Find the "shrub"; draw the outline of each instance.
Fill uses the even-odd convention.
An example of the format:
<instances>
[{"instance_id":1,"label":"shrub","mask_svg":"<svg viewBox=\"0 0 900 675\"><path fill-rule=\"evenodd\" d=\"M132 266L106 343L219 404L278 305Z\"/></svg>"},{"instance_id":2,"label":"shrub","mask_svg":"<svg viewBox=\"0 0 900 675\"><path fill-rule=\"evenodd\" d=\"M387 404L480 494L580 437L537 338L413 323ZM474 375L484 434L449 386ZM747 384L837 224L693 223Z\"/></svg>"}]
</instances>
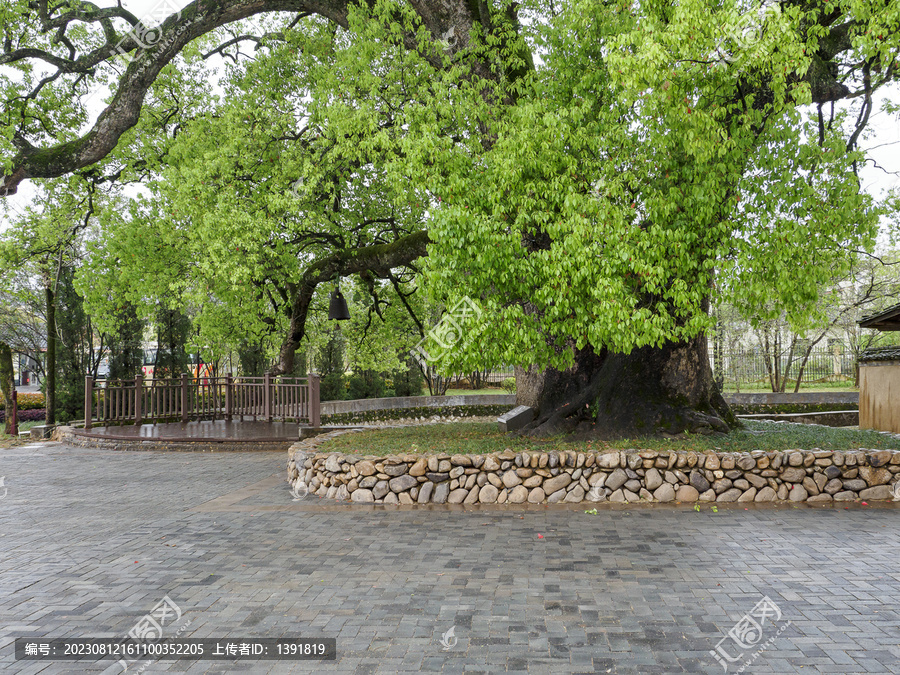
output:
<instances>
[{"instance_id":1,"label":"shrub","mask_svg":"<svg viewBox=\"0 0 900 675\"><path fill-rule=\"evenodd\" d=\"M19 392L17 398L17 407L18 411L44 409L45 405L44 395L39 392L29 393L31 392ZM1 411L4 407L2 400L0 400L0 409Z\"/></svg>"},{"instance_id":2,"label":"shrub","mask_svg":"<svg viewBox=\"0 0 900 675\"><path fill-rule=\"evenodd\" d=\"M372 370L362 370L355 373L349 377L347 399L352 400L371 398L382 398L386 389L386 384L383 375Z\"/></svg>"},{"instance_id":3,"label":"shrub","mask_svg":"<svg viewBox=\"0 0 900 675\"><path fill-rule=\"evenodd\" d=\"M402 397L409 396L418 396L422 394L423 380L423 376L413 360L411 358L406 361L406 367L392 373L393 388L396 396Z\"/></svg>"},{"instance_id":4,"label":"shrub","mask_svg":"<svg viewBox=\"0 0 900 675\"><path fill-rule=\"evenodd\" d=\"M337 400L346 400L346 389L344 381L344 376L340 373L335 372L322 376L320 382L320 400L324 401Z\"/></svg>"},{"instance_id":5,"label":"shrub","mask_svg":"<svg viewBox=\"0 0 900 675\"><path fill-rule=\"evenodd\" d=\"M19 410L17 412L17 419L19 423L30 421L41 421L45 419L45 409L30 409L25 411ZM0 422L6 422L6 413L4 410L0 410Z\"/></svg>"},{"instance_id":6,"label":"shrub","mask_svg":"<svg viewBox=\"0 0 900 675\"><path fill-rule=\"evenodd\" d=\"M501 384L501 387L510 394L515 393L516 389L516 381L514 377L510 377L503 380Z\"/></svg>"}]
</instances>

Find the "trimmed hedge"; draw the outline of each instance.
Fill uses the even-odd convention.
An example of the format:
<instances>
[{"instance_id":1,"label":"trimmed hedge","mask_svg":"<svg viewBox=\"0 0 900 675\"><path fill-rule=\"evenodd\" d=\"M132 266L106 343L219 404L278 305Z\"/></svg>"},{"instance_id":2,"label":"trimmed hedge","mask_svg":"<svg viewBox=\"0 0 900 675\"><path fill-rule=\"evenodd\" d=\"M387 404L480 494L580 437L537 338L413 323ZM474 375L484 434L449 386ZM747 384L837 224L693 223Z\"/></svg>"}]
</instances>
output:
<instances>
[{"instance_id":1,"label":"trimmed hedge","mask_svg":"<svg viewBox=\"0 0 900 675\"><path fill-rule=\"evenodd\" d=\"M17 410L17 419L18 423L32 421L41 421L45 419L45 411L42 407L41 409L36 409L21 411L23 410ZM6 414L4 410L0 409L0 422L6 422Z\"/></svg>"},{"instance_id":2,"label":"trimmed hedge","mask_svg":"<svg viewBox=\"0 0 900 675\"><path fill-rule=\"evenodd\" d=\"M17 397L17 407L18 411L28 410L45 409L45 402L43 393L37 392L20 392ZM5 408L4 403L0 400L0 411Z\"/></svg>"}]
</instances>

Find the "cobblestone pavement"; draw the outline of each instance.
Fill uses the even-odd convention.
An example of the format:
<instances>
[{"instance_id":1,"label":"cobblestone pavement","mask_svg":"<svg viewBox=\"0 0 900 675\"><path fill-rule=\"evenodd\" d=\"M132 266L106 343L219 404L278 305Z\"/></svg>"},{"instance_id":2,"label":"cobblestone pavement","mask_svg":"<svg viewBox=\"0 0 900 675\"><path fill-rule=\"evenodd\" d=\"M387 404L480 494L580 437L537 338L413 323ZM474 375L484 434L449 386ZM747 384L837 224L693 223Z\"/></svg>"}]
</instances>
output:
<instances>
[{"instance_id":1,"label":"cobblestone pavement","mask_svg":"<svg viewBox=\"0 0 900 675\"><path fill-rule=\"evenodd\" d=\"M781 610L780 620L771 615L759 634L734 633L751 646L726 671L757 673L900 673L900 504L827 506L712 507L606 506L591 516L583 505L518 507L382 507L324 503L311 496L295 503L284 479L285 453L126 453L43 443L0 451L0 673L119 673L122 667L111 661L83 664L13 660L14 637L121 637L166 595L182 609L183 637L337 637L336 662L237 661L157 661L142 672L233 673L501 673L724 673L710 652L718 643L733 658L742 650L726 635L766 595Z\"/></svg>"}]
</instances>

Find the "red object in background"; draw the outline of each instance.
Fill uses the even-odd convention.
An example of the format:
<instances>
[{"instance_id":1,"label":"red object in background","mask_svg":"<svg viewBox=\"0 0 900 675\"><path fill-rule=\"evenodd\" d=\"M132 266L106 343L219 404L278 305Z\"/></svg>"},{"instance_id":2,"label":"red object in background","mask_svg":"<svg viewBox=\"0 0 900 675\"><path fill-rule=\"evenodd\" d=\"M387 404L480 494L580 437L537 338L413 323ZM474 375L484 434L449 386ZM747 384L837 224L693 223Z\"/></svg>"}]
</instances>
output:
<instances>
[{"instance_id":1,"label":"red object in background","mask_svg":"<svg viewBox=\"0 0 900 675\"><path fill-rule=\"evenodd\" d=\"M17 410L17 391L13 388L12 397L12 404L11 431L11 435L14 436L18 435Z\"/></svg>"}]
</instances>

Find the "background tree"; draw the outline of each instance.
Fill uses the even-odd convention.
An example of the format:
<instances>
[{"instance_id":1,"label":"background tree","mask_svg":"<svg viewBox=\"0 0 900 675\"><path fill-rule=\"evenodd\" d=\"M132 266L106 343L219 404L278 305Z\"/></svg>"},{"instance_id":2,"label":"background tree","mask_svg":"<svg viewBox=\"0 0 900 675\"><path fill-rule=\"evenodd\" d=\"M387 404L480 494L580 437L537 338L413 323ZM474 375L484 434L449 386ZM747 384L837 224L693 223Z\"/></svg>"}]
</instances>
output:
<instances>
[{"instance_id":1,"label":"background tree","mask_svg":"<svg viewBox=\"0 0 900 675\"><path fill-rule=\"evenodd\" d=\"M97 378L99 366L104 354L105 348L103 337L94 330L91 319L84 311L82 300L75 290L73 282L74 270L70 267L64 267L60 272L55 294L57 319L56 324L57 339L56 368L56 385L57 421L64 423L84 416L84 400L85 374Z\"/></svg>"},{"instance_id":2,"label":"background tree","mask_svg":"<svg viewBox=\"0 0 900 675\"><path fill-rule=\"evenodd\" d=\"M157 341L157 349L154 364L154 379L165 379L178 378L184 373L189 373L191 357L187 350L191 329L191 321L181 310L170 308L161 304L155 318L155 325Z\"/></svg>"},{"instance_id":3,"label":"background tree","mask_svg":"<svg viewBox=\"0 0 900 675\"><path fill-rule=\"evenodd\" d=\"M423 380L421 372L418 366L411 357L406 357L405 368L400 368L392 372L392 382L394 395L399 397L410 396L418 396L422 394Z\"/></svg>"},{"instance_id":4,"label":"background tree","mask_svg":"<svg viewBox=\"0 0 900 675\"><path fill-rule=\"evenodd\" d=\"M12 351L9 345L0 340L0 395L3 401L5 413L5 433L8 435L12 433L12 405L13 393L15 390L15 383L12 356Z\"/></svg>"},{"instance_id":5,"label":"background tree","mask_svg":"<svg viewBox=\"0 0 900 675\"><path fill-rule=\"evenodd\" d=\"M865 316L878 313L897 303L900 298L900 251L895 249L887 251L883 256L865 259L853 270L853 274L842 283L839 289L842 305L848 310L835 313L833 323L846 336L849 350L853 356L855 365L854 386L859 386L859 357L866 349L900 343L900 334L860 328L859 323Z\"/></svg>"},{"instance_id":6,"label":"background tree","mask_svg":"<svg viewBox=\"0 0 900 675\"><path fill-rule=\"evenodd\" d=\"M81 256L83 234L90 224L94 209L94 185L77 176L46 182L41 186L42 199L40 208L30 207L21 214L15 227L4 232L0 241L0 258L3 262L1 269L9 275L24 274L39 280L43 303L46 345L44 364L45 378L43 384L45 396L46 424L53 425L56 421L57 397L57 349L60 337L57 322L57 305L60 280L67 268L77 263Z\"/></svg>"},{"instance_id":7,"label":"background tree","mask_svg":"<svg viewBox=\"0 0 900 675\"><path fill-rule=\"evenodd\" d=\"M321 377L320 388L320 396L323 401L347 399L344 378L346 367L344 356L344 338L340 328L335 328L330 334L327 340L318 351L316 362L317 370Z\"/></svg>"},{"instance_id":8,"label":"background tree","mask_svg":"<svg viewBox=\"0 0 900 675\"><path fill-rule=\"evenodd\" d=\"M729 359L729 372L738 385L741 378L752 381L750 372L738 372L757 357L764 368L772 391L782 393L791 382L795 393L799 390L814 352L826 339L837 343L857 362L860 352L876 341L890 339L889 334L860 329L858 323L866 315L875 313L895 303L900 291L900 282L896 270L896 253L889 251L879 257L855 254L851 256L851 266L846 273L832 278L819 289L817 307L798 322L796 316L792 322L785 311L773 318L744 317L731 305L716 306L717 336L724 346L717 358L717 367L724 369L724 360ZM835 357L831 353L828 358L830 364Z\"/></svg>"},{"instance_id":9,"label":"background tree","mask_svg":"<svg viewBox=\"0 0 900 675\"><path fill-rule=\"evenodd\" d=\"M269 366L270 361L263 346L258 343L243 342L239 347L238 351L241 370L240 373L246 376L263 376Z\"/></svg>"},{"instance_id":10,"label":"background tree","mask_svg":"<svg viewBox=\"0 0 900 675\"><path fill-rule=\"evenodd\" d=\"M118 308L114 315L115 325L111 333L106 334L105 338L109 356L109 380L130 380L140 373L144 362L143 338L144 330L144 322L138 315L136 306L126 301Z\"/></svg>"},{"instance_id":11,"label":"background tree","mask_svg":"<svg viewBox=\"0 0 900 675\"><path fill-rule=\"evenodd\" d=\"M45 300L37 279L23 270L11 271L3 277L3 283L7 285L0 293L0 333L11 348L14 355L28 357L30 366L42 381L45 377L43 365L46 340Z\"/></svg>"}]
</instances>

